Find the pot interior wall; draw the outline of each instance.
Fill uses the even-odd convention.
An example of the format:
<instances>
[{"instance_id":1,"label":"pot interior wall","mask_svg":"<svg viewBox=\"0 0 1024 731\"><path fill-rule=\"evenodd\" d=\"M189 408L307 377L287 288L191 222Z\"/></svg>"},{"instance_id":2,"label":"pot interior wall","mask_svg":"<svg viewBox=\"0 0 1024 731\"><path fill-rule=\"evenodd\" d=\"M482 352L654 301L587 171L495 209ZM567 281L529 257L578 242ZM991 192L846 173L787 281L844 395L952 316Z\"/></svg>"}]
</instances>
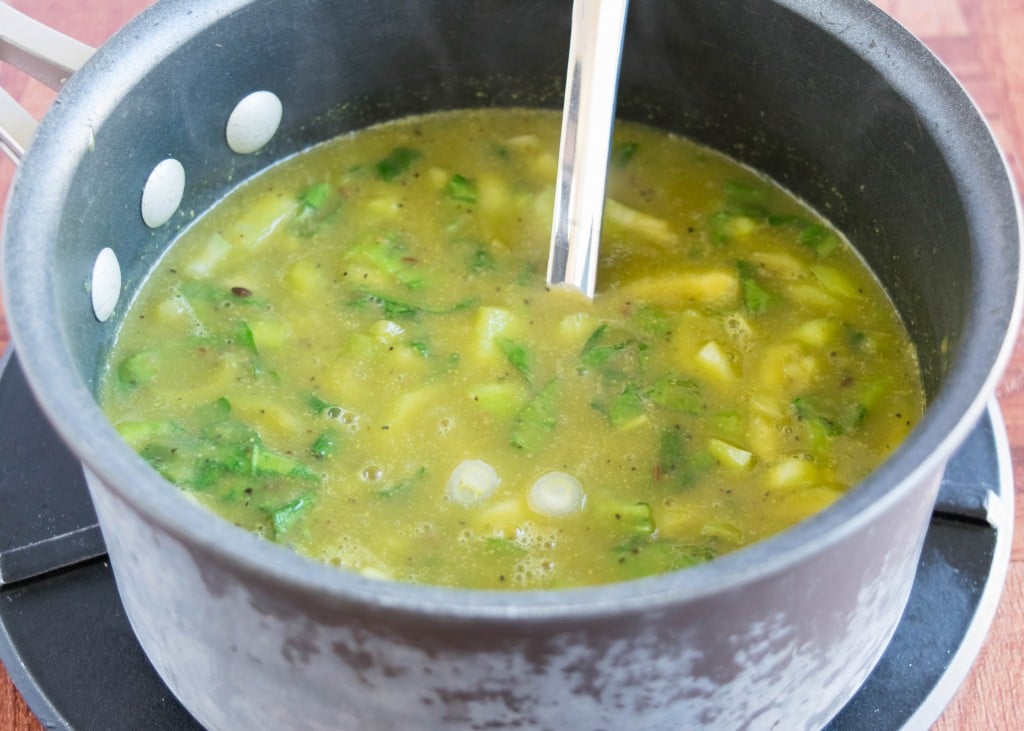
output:
<instances>
[{"instance_id":1,"label":"pot interior wall","mask_svg":"<svg viewBox=\"0 0 1024 731\"><path fill-rule=\"evenodd\" d=\"M392 4L375 0L295 2L285 14L270 0L255 0L186 41L145 75L128 63L106 83L131 89L95 133L94 148L82 157L67 195L56 290L64 331L81 371L93 387L125 306L174 236L233 186L275 161L337 134L391 118L439 109L492 105L561 107L571 3L542 0L502 3L479 0L429 0ZM695 3L647 0L632 4L619 95L619 117L647 121L715 147L771 175L816 207L846 232L889 290L919 346L928 394L934 396L947 368L942 341L953 351L961 333L972 274L970 238L957 186L937 142L924 132L916 111L861 57L876 52L869 23L843 45L796 12L768 1ZM284 102L283 130L255 156L236 156L224 143L224 122L237 100L257 89L272 89ZM185 201L172 222L152 232L144 226L137 208L142 185L155 164L169 155L181 160L188 174ZM114 319L98 326L82 295L82 282L100 245L119 252L126 288ZM111 91L91 89L77 103ZM802 3L809 17L817 3Z\"/></svg>"}]
</instances>

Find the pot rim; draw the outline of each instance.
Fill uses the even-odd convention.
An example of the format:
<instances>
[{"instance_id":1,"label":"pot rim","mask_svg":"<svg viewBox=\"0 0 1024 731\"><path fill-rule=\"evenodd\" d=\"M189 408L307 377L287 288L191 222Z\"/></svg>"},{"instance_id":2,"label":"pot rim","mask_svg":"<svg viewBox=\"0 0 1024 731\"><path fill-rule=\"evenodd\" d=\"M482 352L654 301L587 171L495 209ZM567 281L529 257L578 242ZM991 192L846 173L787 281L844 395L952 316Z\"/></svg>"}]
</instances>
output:
<instances>
[{"instance_id":1,"label":"pot rim","mask_svg":"<svg viewBox=\"0 0 1024 731\"><path fill-rule=\"evenodd\" d=\"M958 82L922 44L875 6L863 0L775 0L777 4L825 30L867 62L878 58L876 67L914 109L922 110L921 123L937 138L958 181L976 250L990 252L997 262L979 262L966 322L1000 327L966 327L957 358L920 423L888 460L831 507L775 536L701 566L673 573L594 587L551 590L474 590L380 581L318 563L242 530L199 506L166 482L122 441L103 414L65 347L53 348L56 317L51 269L31 260L37 241L55 241L65 194L64 186L89 143L81 131L101 124L145 72L207 26L247 6L250 0L211 0L198 9L186 0L161 0L119 31L69 83L42 124L22 163L8 200L3 243L3 290L13 343L31 388L44 414L78 459L115 494L145 518L217 564L329 600L450 619L539 621L646 611L739 587L753 580L777 574L869 523L920 481L935 478L981 416L1010 357L1021 314L1021 209L1011 174L987 124ZM121 89L115 97L96 92L104 87ZM932 119L925 111L939 109L947 113ZM893 48L905 53L894 61Z\"/></svg>"}]
</instances>

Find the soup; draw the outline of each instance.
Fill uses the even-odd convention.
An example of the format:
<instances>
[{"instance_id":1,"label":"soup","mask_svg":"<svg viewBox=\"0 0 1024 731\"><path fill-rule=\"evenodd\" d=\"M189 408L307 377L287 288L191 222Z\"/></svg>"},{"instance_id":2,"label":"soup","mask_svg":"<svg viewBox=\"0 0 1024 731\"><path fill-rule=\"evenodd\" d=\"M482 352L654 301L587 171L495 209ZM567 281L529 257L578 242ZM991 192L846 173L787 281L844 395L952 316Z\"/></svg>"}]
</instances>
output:
<instances>
[{"instance_id":1,"label":"soup","mask_svg":"<svg viewBox=\"0 0 1024 731\"><path fill-rule=\"evenodd\" d=\"M872 470L897 446L923 413L924 398L914 350L887 296L847 242L827 222L769 180L706 148L642 125L619 123L612 153L596 298L545 285L560 117L552 112L514 109L449 112L392 122L345 136L286 161L242 186L187 230L155 269L131 308L109 358L101 404L123 437L162 475L224 518L310 557L373 577L462 587L536 589L605 583L687 568L772 535L826 507Z\"/></svg>"}]
</instances>

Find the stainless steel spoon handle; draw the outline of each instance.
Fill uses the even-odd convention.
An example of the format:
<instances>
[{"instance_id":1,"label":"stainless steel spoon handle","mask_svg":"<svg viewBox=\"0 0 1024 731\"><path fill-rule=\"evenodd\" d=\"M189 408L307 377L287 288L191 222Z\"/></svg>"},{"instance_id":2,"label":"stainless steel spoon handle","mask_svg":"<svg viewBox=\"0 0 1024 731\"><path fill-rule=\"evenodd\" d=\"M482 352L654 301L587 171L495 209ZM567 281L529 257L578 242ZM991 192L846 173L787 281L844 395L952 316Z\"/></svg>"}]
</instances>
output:
<instances>
[{"instance_id":1,"label":"stainless steel spoon handle","mask_svg":"<svg viewBox=\"0 0 1024 731\"><path fill-rule=\"evenodd\" d=\"M574 0L568 69L564 105L547 280L552 285L564 284L580 290L590 298L594 295L611 137L614 123L616 99L628 0Z\"/></svg>"}]
</instances>

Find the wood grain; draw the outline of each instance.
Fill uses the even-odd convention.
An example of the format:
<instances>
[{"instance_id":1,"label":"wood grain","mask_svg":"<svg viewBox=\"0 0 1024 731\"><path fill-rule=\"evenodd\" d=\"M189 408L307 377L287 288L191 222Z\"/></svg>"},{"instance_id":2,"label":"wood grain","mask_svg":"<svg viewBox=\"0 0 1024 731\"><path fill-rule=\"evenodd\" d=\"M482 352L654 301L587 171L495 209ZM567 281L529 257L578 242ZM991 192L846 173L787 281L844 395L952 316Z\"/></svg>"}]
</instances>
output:
<instances>
[{"instance_id":1,"label":"wood grain","mask_svg":"<svg viewBox=\"0 0 1024 731\"><path fill-rule=\"evenodd\" d=\"M1024 191L1024 40L1024 2L1017 0L875 0L877 4L921 38L963 83L987 118L1006 155L1019 188ZM1024 349L1024 340L1018 339L1008 371L999 386L998 398L1006 423L1013 456L1017 503L1016 530L1009 576L988 640L965 682L934 728L938 731L989 731L993 729L1024 729L1024 701L1020 699L1024 674L1024 508ZM135 14L150 4L149 0L8 0L9 4L91 45L98 45ZM4 731L41 731L41 727L0 665L0 728ZM52 103L54 93L9 67L0 66L0 84L39 117ZM0 201L5 200L14 167L4 159L0 163ZM10 339L0 304L0 353Z\"/></svg>"}]
</instances>

